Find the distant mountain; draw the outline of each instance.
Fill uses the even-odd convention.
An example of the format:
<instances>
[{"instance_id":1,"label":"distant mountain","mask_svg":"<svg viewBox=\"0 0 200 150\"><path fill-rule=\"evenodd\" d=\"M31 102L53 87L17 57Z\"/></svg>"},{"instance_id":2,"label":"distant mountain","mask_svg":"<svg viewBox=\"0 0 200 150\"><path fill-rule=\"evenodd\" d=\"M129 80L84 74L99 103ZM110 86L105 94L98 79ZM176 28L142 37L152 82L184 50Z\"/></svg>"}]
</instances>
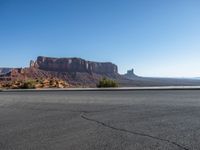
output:
<instances>
[{"instance_id":1,"label":"distant mountain","mask_svg":"<svg viewBox=\"0 0 200 150\"><path fill-rule=\"evenodd\" d=\"M110 62L99 62L89 61L79 58L55 58L39 56L35 61L30 61L30 66L26 68L13 68L15 69L7 68L0 68L0 81L9 80L14 81L32 79L42 80L45 79L55 79L55 81L58 79L64 81L68 83L70 87L96 87L96 85L101 78L106 77L116 81L119 83L119 86L126 87L149 86L193 86L197 85L200 86L200 79L191 79L169 78L160 78L142 77L135 74L133 68L132 70L128 70L126 74L122 75L118 73L118 66Z\"/></svg>"},{"instance_id":2,"label":"distant mountain","mask_svg":"<svg viewBox=\"0 0 200 150\"><path fill-rule=\"evenodd\" d=\"M110 62L97 62L89 61L79 58L57 58L45 57L39 56L36 61L31 61L30 63L30 67L38 68L39 69L48 71L67 72L81 72L90 73L105 74L103 75L110 74L118 74L118 67L114 64Z\"/></svg>"},{"instance_id":3,"label":"distant mountain","mask_svg":"<svg viewBox=\"0 0 200 150\"><path fill-rule=\"evenodd\" d=\"M26 68L18 68L14 69L9 73L1 77L1 80L6 79L16 80L35 79L43 79L54 78L63 80L70 84L71 86L78 87L96 87L96 85L101 78L105 77L117 80L120 76L118 73L118 67L114 64L110 62L99 62L89 61L79 58L55 58L39 56L36 61L30 61L30 67Z\"/></svg>"},{"instance_id":4,"label":"distant mountain","mask_svg":"<svg viewBox=\"0 0 200 150\"><path fill-rule=\"evenodd\" d=\"M11 68L0 68L0 74L5 74L11 71L13 69Z\"/></svg>"},{"instance_id":5,"label":"distant mountain","mask_svg":"<svg viewBox=\"0 0 200 150\"><path fill-rule=\"evenodd\" d=\"M144 77L138 76L135 74L133 68L132 70L128 70L126 74L122 75L125 78L131 81L128 82L130 83L124 82L125 85L130 86L134 85L135 86L199 86L200 84L200 80L196 78L170 78L148 77Z\"/></svg>"}]
</instances>

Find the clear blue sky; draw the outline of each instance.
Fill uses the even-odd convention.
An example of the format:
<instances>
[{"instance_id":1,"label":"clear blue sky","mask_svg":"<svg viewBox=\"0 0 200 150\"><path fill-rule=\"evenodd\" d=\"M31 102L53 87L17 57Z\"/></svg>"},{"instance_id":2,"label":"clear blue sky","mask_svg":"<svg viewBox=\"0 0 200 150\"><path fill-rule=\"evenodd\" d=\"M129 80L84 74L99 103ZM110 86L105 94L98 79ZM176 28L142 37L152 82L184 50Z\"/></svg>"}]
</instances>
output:
<instances>
[{"instance_id":1,"label":"clear blue sky","mask_svg":"<svg viewBox=\"0 0 200 150\"><path fill-rule=\"evenodd\" d=\"M118 65L120 73L124 73L127 69L134 68L136 73L143 76L191 77L200 76L200 0L107 0L0 0L0 67L20 67L29 66L29 59L35 59L38 55L58 57L79 57L90 60L101 61L111 61Z\"/></svg>"}]
</instances>

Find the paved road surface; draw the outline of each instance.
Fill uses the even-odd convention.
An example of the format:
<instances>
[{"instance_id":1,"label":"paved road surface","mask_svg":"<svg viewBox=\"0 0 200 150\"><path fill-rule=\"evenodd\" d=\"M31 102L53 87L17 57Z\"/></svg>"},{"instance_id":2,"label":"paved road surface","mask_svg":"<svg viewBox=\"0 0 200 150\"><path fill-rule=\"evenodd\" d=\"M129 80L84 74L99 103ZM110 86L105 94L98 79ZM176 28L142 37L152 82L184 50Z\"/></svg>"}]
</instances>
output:
<instances>
[{"instance_id":1,"label":"paved road surface","mask_svg":"<svg viewBox=\"0 0 200 150\"><path fill-rule=\"evenodd\" d=\"M28 92L0 92L0 150L200 150L200 90L142 90L140 91L84 91Z\"/></svg>"}]
</instances>

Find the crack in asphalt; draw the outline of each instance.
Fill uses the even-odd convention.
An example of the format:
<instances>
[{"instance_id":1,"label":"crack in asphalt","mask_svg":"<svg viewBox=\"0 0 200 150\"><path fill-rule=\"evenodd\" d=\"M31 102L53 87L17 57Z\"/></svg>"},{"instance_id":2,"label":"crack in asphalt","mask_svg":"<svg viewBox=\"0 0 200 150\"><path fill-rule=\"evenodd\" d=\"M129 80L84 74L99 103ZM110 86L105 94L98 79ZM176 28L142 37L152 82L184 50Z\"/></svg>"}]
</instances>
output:
<instances>
[{"instance_id":1,"label":"crack in asphalt","mask_svg":"<svg viewBox=\"0 0 200 150\"><path fill-rule=\"evenodd\" d=\"M174 145L184 150L190 150L184 146L181 145L173 141L161 138L148 134L138 132L126 130L127 129L118 128L105 123L94 119L89 118L85 115L83 113L80 115L82 119L92 122L99 124L103 126L111 129L114 130L127 133L141 136L150 138L161 141L169 143Z\"/></svg>"},{"instance_id":2,"label":"crack in asphalt","mask_svg":"<svg viewBox=\"0 0 200 150\"><path fill-rule=\"evenodd\" d=\"M105 109L98 110L94 111L90 110L92 111L81 110L77 111L79 110L71 110L69 109L65 110L64 108L64 110L48 108L49 109L33 108L27 108L21 107L16 109L34 110L49 111L62 111L71 112L80 113L81 118L88 121L94 122L103 126L111 129L114 130L122 132L126 132L127 133L141 136L150 138L161 141L169 143L174 145L184 150L190 150L184 146L181 145L173 141L161 138L147 134L139 132L131 131L124 129L115 127L100 121L93 119L89 118L84 114L94 113L105 112L117 109L121 109L125 107L128 107L126 106L121 106L117 107L113 107ZM9 107L1 106L0 108L10 109L14 109L11 107L11 108Z\"/></svg>"}]
</instances>

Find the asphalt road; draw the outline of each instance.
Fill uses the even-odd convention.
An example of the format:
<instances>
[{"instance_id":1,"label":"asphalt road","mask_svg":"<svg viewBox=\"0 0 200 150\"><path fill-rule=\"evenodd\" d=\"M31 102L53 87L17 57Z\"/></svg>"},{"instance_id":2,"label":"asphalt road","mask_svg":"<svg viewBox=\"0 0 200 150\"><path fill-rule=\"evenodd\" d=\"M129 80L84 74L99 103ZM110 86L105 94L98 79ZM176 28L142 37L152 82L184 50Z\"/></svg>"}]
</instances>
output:
<instances>
[{"instance_id":1,"label":"asphalt road","mask_svg":"<svg viewBox=\"0 0 200 150\"><path fill-rule=\"evenodd\" d=\"M0 92L0 150L200 150L200 90L140 90L138 91L82 91L28 92Z\"/></svg>"}]
</instances>

